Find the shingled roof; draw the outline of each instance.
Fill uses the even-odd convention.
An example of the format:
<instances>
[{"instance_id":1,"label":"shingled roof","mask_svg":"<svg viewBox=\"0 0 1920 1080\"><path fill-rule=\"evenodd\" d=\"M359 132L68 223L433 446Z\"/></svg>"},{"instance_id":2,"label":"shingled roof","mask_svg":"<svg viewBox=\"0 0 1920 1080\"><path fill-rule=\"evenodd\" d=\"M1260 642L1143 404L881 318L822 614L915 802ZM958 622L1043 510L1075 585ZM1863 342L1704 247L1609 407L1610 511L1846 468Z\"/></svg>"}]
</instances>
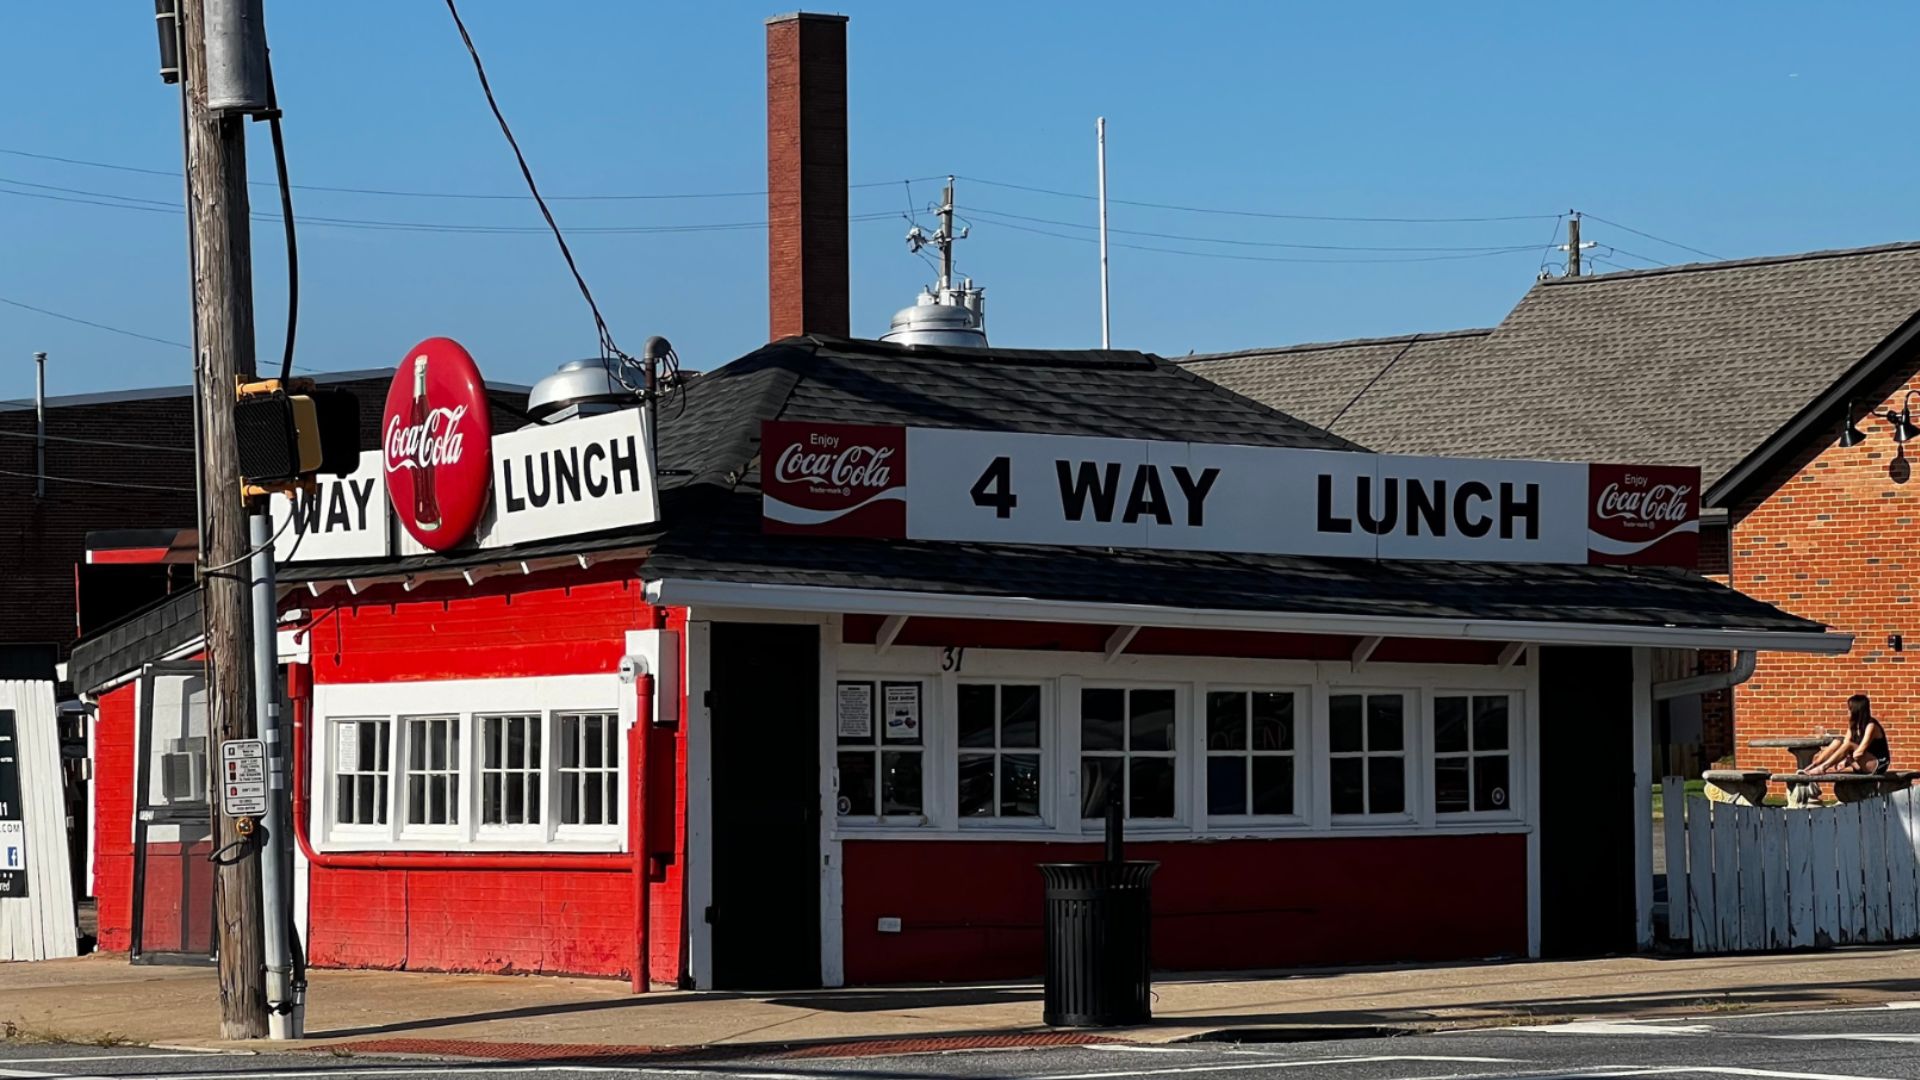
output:
<instances>
[{"instance_id":1,"label":"shingled roof","mask_svg":"<svg viewBox=\"0 0 1920 1080\"><path fill-rule=\"evenodd\" d=\"M1698 465L1709 490L1871 356L1920 312L1920 243L1547 280L1534 286L1497 328L1192 357L1187 366L1227 386L1383 452Z\"/></svg>"}]
</instances>

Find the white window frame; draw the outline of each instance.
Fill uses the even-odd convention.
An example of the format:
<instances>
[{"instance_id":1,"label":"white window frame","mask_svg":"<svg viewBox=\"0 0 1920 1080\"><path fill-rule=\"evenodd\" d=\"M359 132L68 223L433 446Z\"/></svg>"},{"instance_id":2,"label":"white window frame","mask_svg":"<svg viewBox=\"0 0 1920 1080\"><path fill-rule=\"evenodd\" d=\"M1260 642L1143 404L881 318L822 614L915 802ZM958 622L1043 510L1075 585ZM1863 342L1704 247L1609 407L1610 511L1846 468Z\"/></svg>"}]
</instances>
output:
<instances>
[{"instance_id":1,"label":"white window frame","mask_svg":"<svg viewBox=\"0 0 1920 1080\"><path fill-rule=\"evenodd\" d=\"M554 801L546 786L557 771L557 764L549 765L545 759L550 745L546 742L558 725L557 712L552 720L537 711L493 710L474 714L471 719L471 732L474 744L472 778L476 835L484 839L499 841L517 840L542 842L552 825L549 814ZM503 777L503 810L505 798L504 783L510 781L524 785L527 775L537 775L540 780L540 798L532 806L537 808L540 821L490 824L484 820L486 777L490 771ZM540 741L540 765L536 768L508 766L503 743L501 765L490 770L486 765L487 741L484 736L487 722L493 720L507 721L527 720Z\"/></svg>"},{"instance_id":2,"label":"white window frame","mask_svg":"<svg viewBox=\"0 0 1920 1080\"><path fill-rule=\"evenodd\" d=\"M634 710L625 704L632 691L611 674L385 683L317 684L314 689L314 723L309 735L313 844L321 852L365 850L590 852L625 851L631 784L627 737ZM550 752L560 713L601 712L619 718L619 819L616 825L559 827L555 755ZM542 723L542 822L537 826L480 826L480 716L538 714ZM461 744L457 762L460 776L459 823L448 826L405 825L405 717L455 716ZM386 826L343 826L335 824L337 720L389 720L388 822Z\"/></svg>"},{"instance_id":3,"label":"white window frame","mask_svg":"<svg viewBox=\"0 0 1920 1080\"><path fill-rule=\"evenodd\" d=\"M951 793L951 811L959 828L970 830L994 830L1018 832L1053 832L1058 799L1057 736L1055 732L1057 680L1011 676L984 676L955 679L952 707L942 711L944 717L951 717L951 722L942 724L942 749L951 755L951 782L945 786ZM1038 817L1003 817L998 814L999 759L1008 755L1038 756L1041 787ZM1000 742L1000 688L1008 686L1036 686L1039 692L1038 747L1001 747ZM963 816L959 811L959 764L961 756L990 754L996 759L996 813L980 817ZM995 744L991 747L960 747L958 693L960 686L989 686L995 690Z\"/></svg>"},{"instance_id":4,"label":"white window frame","mask_svg":"<svg viewBox=\"0 0 1920 1080\"><path fill-rule=\"evenodd\" d=\"M894 674L838 673L834 689L844 683L870 683L873 688L871 716L873 743L839 743L836 715L822 716L832 748L832 759L828 764L832 788L825 807L832 812L839 829L924 830L943 818L941 810L945 787L935 782L945 768L934 732L943 727L951 740L954 724L936 725L934 718L937 714L953 715L950 681ZM889 750L919 754L921 767L921 812L917 814L837 814L840 785L839 754L867 752L875 758L875 810L883 793L881 770L882 755ZM885 738L884 694L886 685L918 684L921 707L921 729L919 742L888 742Z\"/></svg>"},{"instance_id":5,"label":"white window frame","mask_svg":"<svg viewBox=\"0 0 1920 1080\"><path fill-rule=\"evenodd\" d=\"M447 709L395 713L394 720L394 754L391 767L393 776L390 815L401 838L424 841L459 842L474 823L470 805L475 802L470 782L465 759L473 750L468 716ZM421 789L427 802L422 817L431 812L431 777L445 775L452 779L447 797L447 823L410 822L411 777L416 774L429 778ZM413 748L413 727L424 724L427 731L437 724L446 724L449 742L446 768L434 768L431 755L431 738L422 750L423 764L417 774L408 758Z\"/></svg>"},{"instance_id":6,"label":"white window frame","mask_svg":"<svg viewBox=\"0 0 1920 1080\"><path fill-rule=\"evenodd\" d=\"M1082 832L1099 833L1103 819L1084 817L1081 787L1082 759L1089 754L1123 761L1123 776L1130 785L1129 765L1136 752L1131 747L1131 692L1142 690L1173 692L1175 735L1168 751L1137 751L1141 758L1165 758L1173 763L1174 783L1172 816L1165 818L1134 818L1128 804L1125 828L1130 832L1186 830L1196 818L1193 811L1194 710L1193 705L1194 683L1171 678L1126 680L1086 679L1074 687L1070 769L1076 779L1073 785L1072 814L1080 823ZM1087 751L1082 744L1082 707L1085 692L1097 690L1120 690L1126 703L1122 750Z\"/></svg>"},{"instance_id":7,"label":"white window frame","mask_svg":"<svg viewBox=\"0 0 1920 1080\"><path fill-rule=\"evenodd\" d=\"M551 755L551 763L547 766L545 783L551 788L547 795L552 835L559 840L591 843L611 830L626 831L626 803L630 786L627 780L626 762L627 750L627 730L617 708L561 707L548 712L548 736L554 741L542 751ZM562 719L601 714L614 726L613 766L615 777L613 803L615 820L611 823L568 823L563 819L562 793L563 775L602 770L562 767L559 746Z\"/></svg>"},{"instance_id":8,"label":"white window frame","mask_svg":"<svg viewBox=\"0 0 1920 1080\"><path fill-rule=\"evenodd\" d=\"M1423 783L1426 788L1425 813L1427 819L1440 828L1457 823L1488 822L1520 822L1530 817L1526 802L1525 778L1528 753L1525 738L1525 698L1522 691L1502 688L1481 689L1444 687L1432 689L1424 695L1423 738L1427 751L1422 754L1425 772ZM1504 697L1508 699L1507 733L1509 746L1503 751L1440 752L1435 736L1436 703L1440 697L1486 698ZM1437 805L1438 791L1434 776L1440 757L1478 757L1499 755L1508 757L1507 806L1502 809L1441 813Z\"/></svg>"},{"instance_id":9,"label":"white window frame","mask_svg":"<svg viewBox=\"0 0 1920 1080\"><path fill-rule=\"evenodd\" d=\"M1420 722L1424 695L1421 688L1389 685L1351 686L1342 685L1329 688L1317 703L1316 729L1320 750L1316 756L1316 766L1324 780L1320 787L1321 808L1330 827L1336 830L1347 827L1387 824L1423 824L1421 810L1426 804L1424 781L1429 759L1421 739L1422 729ZM1403 764L1403 810L1396 812L1347 814L1335 813L1332 807L1333 792L1332 763L1334 759L1358 757L1364 763L1376 755L1370 747L1360 752L1334 751L1331 733L1332 697L1362 696L1362 728L1364 741L1367 724L1366 699L1376 696L1398 696L1402 698L1402 747L1398 754ZM1393 756L1389 751L1376 756Z\"/></svg>"},{"instance_id":10,"label":"white window frame","mask_svg":"<svg viewBox=\"0 0 1920 1080\"><path fill-rule=\"evenodd\" d=\"M314 786L314 798L326 807L325 815L313 815L312 820L320 825L323 833L377 840L390 838L395 827L392 819L394 778L392 758L394 716L377 715L345 715L329 717L318 725L318 737L324 742L318 752L325 757L324 767L312 771L324 775L324 780ZM375 753L376 766L383 755L388 760L384 775L386 791L379 805L381 821L362 823L341 823L337 821L339 802L339 754L342 743L340 732L350 724L356 727L355 739L356 763L359 749L364 744L358 727L369 724L386 726L385 738L377 744L384 753ZM360 771L357 765L347 773L359 777L382 777L381 773Z\"/></svg>"},{"instance_id":11,"label":"white window frame","mask_svg":"<svg viewBox=\"0 0 1920 1080\"><path fill-rule=\"evenodd\" d=\"M1194 699L1193 741L1198 745L1195 779L1196 820L1205 820L1212 828L1298 826L1311 820L1314 794L1311 779L1318 740L1314 737L1316 706L1312 686L1211 683L1197 686ZM1208 744L1208 720L1211 695L1217 693L1251 694L1262 693L1284 693L1292 695L1294 703L1293 750L1282 753L1261 753L1250 746L1238 751L1214 751ZM1247 783L1251 784L1251 760L1257 756L1291 756L1293 769L1293 812L1285 815L1252 814L1251 794L1246 814L1214 815L1209 811L1209 762L1214 756L1237 757L1249 762Z\"/></svg>"}]
</instances>

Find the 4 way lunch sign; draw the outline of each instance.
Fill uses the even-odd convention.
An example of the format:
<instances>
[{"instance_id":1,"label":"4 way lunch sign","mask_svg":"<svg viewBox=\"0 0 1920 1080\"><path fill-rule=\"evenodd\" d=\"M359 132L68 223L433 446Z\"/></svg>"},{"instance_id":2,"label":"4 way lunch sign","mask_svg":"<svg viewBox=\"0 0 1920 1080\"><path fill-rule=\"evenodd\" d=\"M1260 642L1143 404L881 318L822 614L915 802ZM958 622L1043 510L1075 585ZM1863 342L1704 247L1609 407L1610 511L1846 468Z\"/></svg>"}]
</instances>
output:
<instances>
[{"instance_id":1,"label":"4 way lunch sign","mask_svg":"<svg viewBox=\"0 0 1920 1080\"><path fill-rule=\"evenodd\" d=\"M1408 456L1292 448L931 428L767 421L762 432L763 528L767 533L1311 556L1578 564L1697 565L1700 472L1695 468Z\"/></svg>"}]
</instances>

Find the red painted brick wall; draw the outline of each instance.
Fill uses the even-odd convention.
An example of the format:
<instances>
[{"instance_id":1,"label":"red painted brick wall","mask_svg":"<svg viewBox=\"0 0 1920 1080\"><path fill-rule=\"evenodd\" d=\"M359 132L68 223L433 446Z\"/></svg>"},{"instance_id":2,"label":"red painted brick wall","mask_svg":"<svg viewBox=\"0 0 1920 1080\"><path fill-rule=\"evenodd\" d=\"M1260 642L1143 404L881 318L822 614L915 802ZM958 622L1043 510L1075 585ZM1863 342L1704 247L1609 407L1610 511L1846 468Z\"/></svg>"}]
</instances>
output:
<instances>
[{"instance_id":1,"label":"red painted brick wall","mask_svg":"<svg viewBox=\"0 0 1920 1080\"><path fill-rule=\"evenodd\" d=\"M1228 970L1310 965L1457 960L1526 953L1526 839L1519 835L1251 840L1130 844L1128 857L1161 861L1153 886L1153 964L1162 970ZM849 983L921 982L1030 977L1041 973L1043 893L1037 862L1099 858L1098 845L1006 842L856 841L844 843L844 958ZM880 917L899 917L901 932L878 932Z\"/></svg>"},{"instance_id":2,"label":"red painted brick wall","mask_svg":"<svg viewBox=\"0 0 1920 1080\"><path fill-rule=\"evenodd\" d=\"M1911 478L1910 457L1902 456L1882 420L1860 421L1870 440L1851 449L1836 446L1840 417L1735 511L1731 583L1745 593L1857 637L1851 654L1841 657L1814 657L1762 652L1754 678L1736 690L1737 755L1742 764L1786 771L1793 763L1785 752L1752 750L1746 743L1757 738L1801 735L1844 727L1848 695L1868 693L1892 740L1895 764L1910 767L1920 759L1920 676L1907 653L1888 649L1887 636L1898 633L1920 646L1920 610L1916 606L1914 542L1920 526L1920 485ZM1912 374L1911 366L1855 403L1856 410L1896 408Z\"/></svg>"}]
</instances>

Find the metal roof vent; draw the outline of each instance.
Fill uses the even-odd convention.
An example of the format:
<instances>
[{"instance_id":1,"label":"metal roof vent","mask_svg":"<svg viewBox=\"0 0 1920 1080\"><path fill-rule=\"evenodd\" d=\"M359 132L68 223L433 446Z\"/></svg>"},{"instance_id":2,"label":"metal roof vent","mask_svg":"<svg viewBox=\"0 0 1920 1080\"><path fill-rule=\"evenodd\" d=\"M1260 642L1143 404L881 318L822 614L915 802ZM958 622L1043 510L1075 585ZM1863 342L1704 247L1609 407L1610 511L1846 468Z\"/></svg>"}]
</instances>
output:
<instances>
[{"instance_id":1,"label":"metal roof vent","mask_svg":"<svg viewBox=\"0 0 1920 1080\"><path fill-rule=\"evenodd\" d=\"M583 359L569 362L535 384L528 396L528 414L543 423L555 423L584 416L597 415L637 405L636 395L622 387L610 372L608 362L598 359Z\"/></svg>"},{"instance_id":2,"label":"metal roof vent","mask_svg":"<svg viewBox=\"0 0 1920 1080\"><path fill-rule=\"evenodd\" d=\"M966 226L954 233L954 177L949 177L938 213L941 224L930 237L916 224L907 234L908 249L917 254L927 246L939 250L938 281L919 296L915 305L900 310L892 317L889 330L880 340L905 345L954 346L984 348L988 346L985 330L984 290L974 285L970 277L953 284L953 243L967 236Z\"/></svg>"}]
</instances>

